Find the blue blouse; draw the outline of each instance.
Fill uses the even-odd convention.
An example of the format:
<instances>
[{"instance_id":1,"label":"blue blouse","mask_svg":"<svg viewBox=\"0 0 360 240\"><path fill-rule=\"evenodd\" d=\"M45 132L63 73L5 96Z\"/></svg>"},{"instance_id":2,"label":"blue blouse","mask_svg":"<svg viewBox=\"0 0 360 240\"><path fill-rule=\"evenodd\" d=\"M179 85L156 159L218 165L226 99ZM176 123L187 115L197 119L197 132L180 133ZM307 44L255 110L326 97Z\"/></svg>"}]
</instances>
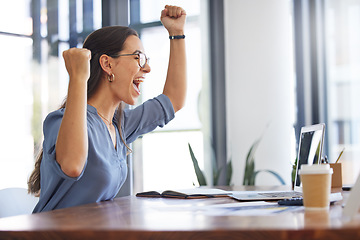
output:
<instances>
[{"instance_id":1,"label":"blue blouse","mask_svg":"<svg viewBox=\"0 0 360 240\"><path fill-rule=\"evenodd\" d=\"M86 163L82 172L79 176L75 178L67 176L61 169L55 158L55 146L58 133L64 113L64 109L60 109L49 114L45 120L43 126L44 137L43 146L43 156L40 168L41 177L40 180L41 189L39 201L33 212L40 212L63 208L112 199L115 197L126 179L127 173L126 155L127 149L120 137L115 116L113 119L113 123L116 129L116 148L114 147L106 125L102 120L93 106L87 105L88 150L88 155ZM134 141L139 136L153 130L158 126L162 127L174 118L174 109L168 97L162 94L155 98L149 100L132 110L124 110L121 126L124 141L128 144Z\"/></svg>"}]
</instances>

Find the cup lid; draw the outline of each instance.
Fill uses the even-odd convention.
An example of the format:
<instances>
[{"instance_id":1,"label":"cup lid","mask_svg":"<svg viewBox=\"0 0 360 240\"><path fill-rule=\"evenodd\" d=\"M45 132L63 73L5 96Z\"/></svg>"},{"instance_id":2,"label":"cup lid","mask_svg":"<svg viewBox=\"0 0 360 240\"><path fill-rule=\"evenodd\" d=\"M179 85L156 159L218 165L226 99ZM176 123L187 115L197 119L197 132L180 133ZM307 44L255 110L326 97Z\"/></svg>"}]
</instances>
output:
<instances>
[{"instance_id":1,"label":"cup lid","mask_svg":"<svg viewBox=\"0 0 360 240\"><path fill-rule=\"evenodd\" d=\"M331 169L329 164L313 164L315 165L302 164L301 167L300 171L299 169L299 174L331 174L333 173L333 169L332 168Z\"/></svg>"}]
</instances>

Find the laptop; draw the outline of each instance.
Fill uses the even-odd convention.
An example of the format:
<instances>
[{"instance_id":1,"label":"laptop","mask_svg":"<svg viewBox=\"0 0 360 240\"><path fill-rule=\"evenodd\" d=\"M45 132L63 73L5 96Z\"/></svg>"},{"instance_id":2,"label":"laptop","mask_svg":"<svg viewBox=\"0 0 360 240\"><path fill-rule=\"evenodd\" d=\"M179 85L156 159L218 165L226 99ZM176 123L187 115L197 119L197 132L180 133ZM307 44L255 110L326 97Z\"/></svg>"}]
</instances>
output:
<instances>
[{"instance_id":1,"label":"laptop","mask_svg":"<svg viewBox=\"0 0 360 240\"><path fill-rule=\"evenodd\" d=\"M294 186L294 190L288 191L238 191L232 192L231 197L237 200L242 201L249 201L278 200L296 197L302 197L302 187L299 172L300 166L303 164L317 164L321 163L322 150L324 137L325 128L325 124L320 123L315 125L305 126L301 128L299 143L298 158L296 169L295 181ZM337 196L332 197L337 200L340 197L336 194Z\"/></svg>"}]
</instances>

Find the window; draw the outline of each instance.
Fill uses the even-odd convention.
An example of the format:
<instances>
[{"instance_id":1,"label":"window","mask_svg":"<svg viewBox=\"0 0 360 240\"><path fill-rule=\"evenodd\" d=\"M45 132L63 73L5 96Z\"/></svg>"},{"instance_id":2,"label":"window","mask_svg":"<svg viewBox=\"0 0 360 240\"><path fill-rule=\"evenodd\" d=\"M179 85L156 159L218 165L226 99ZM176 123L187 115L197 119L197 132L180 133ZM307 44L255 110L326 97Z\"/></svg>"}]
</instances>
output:
<instances>
[{"instance_id":1,"label":"window","mask_svg":"<svg viewBox=\"0 0 360 240\"><path fill-rule=\"evenodd\" d=\"M360 1L345 0L307 1L294 1L295 25L295 35L297 74L298 116L298 123L303 124L326 122L325 143L325 150L323 154L328 156L328 160L332 163L336 160L341 151L345 149L344 153L341 158L343 173L343 184L353 184L359 174L360 166L360 101L359 97L360 83L359 71L360 67L360 53L359 49L360 33L358 26L360 19Z\"/></svg>"},{"instance_id":2,"label":"window","mask_svg":"<svg viewBox=\"0 0 360 240\"><path fill-rule=\"evenodd\" d=\"M327 130L329 145L329 159L334 160L345 147L345 150L341 160L343 171L343 182L346 184L354 183L359 172L360 166L360 93L360 31L359 27L360 17L360 2L348 0L339 1L333 0L326 0L324 5L325 25L326 60L327 108Z\"/></svg>"},{"instance_id":3,"label":"window","mask_svg":"<svg viewBox=\"0 0 360 240\"><path fill-rule=\"evenodd\" d=\"M31 120L33 113L33 79L32 67L37 67L32 64L32 25L30 13L30 1L17 0L17 1L0 3L0 49L2 57L0 61L2 66L1 76L0 103L2 111L0 122L0 150L1 154L0 159L0 188L11 187L22 187L26 186L26 177L33 164L33 148L34 140L32 136L32 129Z\"/></svg>"},{"instance_id":4,"label":"window","mask_svg":"<svg viewBox=\"0 0 360 240\"><path fill-rule=\"evenodd\" d=\"M3 112L0 122L0 149L1 153L0 160L0 189L10 187L27 187L27 179L34 166L34 157L37 153L42 142L42 122L49 112L58 109L67 93L68 77L61 55L63 50L81 45L85 36L96 28L101 27L101 0L70 0L66 1L50 0L15 0L10 2L4 1L0 3L0 35L2 59L0 106Z\"/></svg>"}]
</instances>

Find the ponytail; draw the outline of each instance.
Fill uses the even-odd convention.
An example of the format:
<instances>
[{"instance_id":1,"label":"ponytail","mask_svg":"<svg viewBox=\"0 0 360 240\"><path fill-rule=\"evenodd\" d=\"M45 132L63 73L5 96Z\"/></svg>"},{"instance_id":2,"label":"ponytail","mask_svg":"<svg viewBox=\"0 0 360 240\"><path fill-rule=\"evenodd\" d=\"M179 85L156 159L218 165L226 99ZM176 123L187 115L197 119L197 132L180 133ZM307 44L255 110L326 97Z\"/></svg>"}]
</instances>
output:
<instances>
[{"instance_id":1,"label":"ponytail","mask_svg":"<svg viewBox=\"0 0 360 240\"><path fill-rule=\"evenodd\" d=\"M43 150L42 147L36 159L35 164L34 170L32 172L28 180L28 193L37 196L41 195L40 194L40 167L43 155Z\"/></svg>"}]
</instances>

